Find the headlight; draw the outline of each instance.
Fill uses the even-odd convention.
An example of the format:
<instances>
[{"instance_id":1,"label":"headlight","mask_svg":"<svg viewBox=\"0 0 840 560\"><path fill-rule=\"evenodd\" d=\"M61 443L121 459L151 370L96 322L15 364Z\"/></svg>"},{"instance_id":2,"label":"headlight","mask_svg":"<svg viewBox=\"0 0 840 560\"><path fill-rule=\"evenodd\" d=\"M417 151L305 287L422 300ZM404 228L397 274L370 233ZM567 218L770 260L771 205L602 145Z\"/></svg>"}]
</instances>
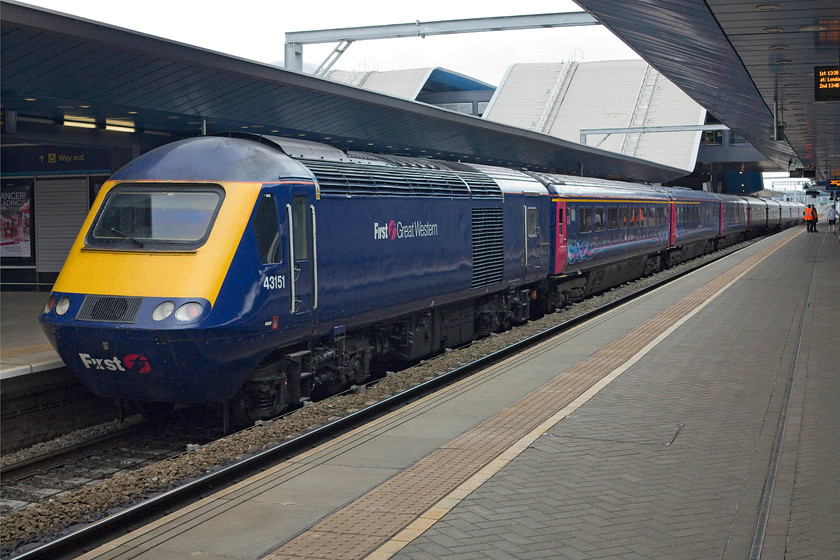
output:
<instances>
[{"instance_id":1,"label":"headlight","mask_svg":"<svg viewBox=\"0 0 840 560\"><path fill-rule=\"evenodd\" d=\"M68 297L64 296L59 299L55 306L55 312L60 316L65 314L69 310L70 306L70 301Z\"/></svg>"},{"instance_id":2,"label":"headlight","mask_svg":"<svg viewBox=\"0 0 840 560\"><path fill-rule=\"evenodd\" d=\"M179 307L175 314L175 318L180 321L184 322L196 320L203 312L203 308L199 303L193 302L189 302Z\"/></svg>"},{"instance_id":3,"label":"headlight","mask_svg":"<svg viewBox=\"0 0 840 560\"><path fill-rule=\"evenodd\" d=\"M157 306L153 311L152 318L156 321L160 321L165 319L173 313L175 306L174 302L170 301L165 301Z\"/></svg>"},{"instance_id":4,"label":"headlight","mask_svg":"<svg viewBox=\"0 0 840 560\"><path fill-rule=\"evenodd\" d=\"M51 294L48 299L43 309L43 313L46 314L50 313L54 308L56 303L55 296Z\"/></svg>"}]
</instances>

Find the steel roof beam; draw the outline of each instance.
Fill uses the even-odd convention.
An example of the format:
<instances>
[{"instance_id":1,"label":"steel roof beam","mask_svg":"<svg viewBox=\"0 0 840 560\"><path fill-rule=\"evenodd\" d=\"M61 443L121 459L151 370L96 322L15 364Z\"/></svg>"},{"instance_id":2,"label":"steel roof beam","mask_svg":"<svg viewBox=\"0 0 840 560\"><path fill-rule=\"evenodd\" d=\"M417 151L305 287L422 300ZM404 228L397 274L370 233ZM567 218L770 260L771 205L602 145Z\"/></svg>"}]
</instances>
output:
<instances>
[{"instance_id":1,"label":"steel roof beam","mask_svg":"<svg viewBox=\"0 0 840 560\"><path fill-rule=\"evenodd\" d=\"M714 124L710 125L685 125L632 127L614 128L580 129L580 144L587 145L587 139L588 135L598 135L602 134L606 135L598 146L612 134L635 133L650 133L710 131L723 130L729 130L729 126L722 124Z\"/></svg>"},{"instance_id":2,"label":"steel roof beam","mask_svg":"<svg viewBox=\"0 0 840 560\"><path fill-rule=\"evenodd\" d=\"M302 45L332 42L347 42L391 38L416 37L451 34L532 29L592 25L599 25L598 21L587 12L569 12L563 13L477 18L396 24L295 32L286 32L285 67L298 72L302 71Z\"/></svg>"}]
</instances>

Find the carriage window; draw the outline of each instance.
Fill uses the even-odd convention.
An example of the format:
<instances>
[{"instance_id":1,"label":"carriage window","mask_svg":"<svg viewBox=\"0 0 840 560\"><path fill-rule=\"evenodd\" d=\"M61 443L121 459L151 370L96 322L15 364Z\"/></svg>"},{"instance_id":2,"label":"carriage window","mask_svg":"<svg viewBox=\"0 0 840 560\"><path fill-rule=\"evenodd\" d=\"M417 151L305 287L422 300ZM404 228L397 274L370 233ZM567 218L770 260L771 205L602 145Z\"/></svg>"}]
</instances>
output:
<instances>
[{"instance_id":1,"label":"carriage window","mask_svg":"<svg viewBox=\"0 0 840 560\"><path fill-rule=\"evenodd\" d=\"M208 185L195 185L182 184L165 186L145 185L120 185L108 193L86 237L86 245L90 247L124 250L191 250L200 247L207 240L224 196L224 192L221 188Z\"/></svg>"},{"instance_id":2,"label":"carriage window","mask_svg":"<svg viewBox=\"0 0 840 560\"><path fill-rule=\"evenodd\" d=\"M627 227L628 225L628 208L626 207L621 207L620 210L620 222L622 227Z\"/></svg>"},{"instance_id":3,"label":"carriage window","mask_svg":"<svg viewBox=\"0 0 840 560\"><path fill-rule=\"evenodd\" d=\"M666 225L665 208L661 206L656 206L656 222L658 226Z\"/></svg>"},{"instance_id":4,"label":"carriage window","mask_svg":"<svg viewBox=\"0 0 840 560\"><path fill-rule=\"evenodd\" d=\"M273 197L269 194L265 194L260 200L253 222L253 226L259 253L262 264L268 264L281 262L281 244L279 240L279 224L276 205Z\"/></svg>"},{"instance_id":5,"label":"carriage window","mask_svg":"<svg viewBox=\"0 0 840 560\"><path fill-rule=\"evenodd\" d=\"M594 210L594 231L603 231L606 225L605 220L605 212L603 207L596 207Z\"/></svg>"},{"instance_id":6,"label":"carriage window","mask_svg":"<svg viewBox=\"0 0 840 560\"><path fill-rule=\"evenodd\" d=\"M613 207L614 208L608 208L607 213L607 225L608 229L617 229L618 225L618 209Z\"/></svg>"},{"instance_id":7,"label":"carriage window","mask_svg":"<svg viewBox=\"0 0 840 560\"><path fill-rule=\"evenodd\" d=\"M295 260L299 261L308 259L308 225L306 209L306 196L293 196L293 203L292 207L294 228L294 256Z\"/></svg>"},{"instance_id":8,"label":"carriage window","mask_svg":"<svg viewBox=\"0 0 840 560\"><path fill-rule=\"evenodd\" d=\"M590 232L592 228L592 208L580 208L580 223L579 230L581 233Z\"/></svg>"}]
</instances>

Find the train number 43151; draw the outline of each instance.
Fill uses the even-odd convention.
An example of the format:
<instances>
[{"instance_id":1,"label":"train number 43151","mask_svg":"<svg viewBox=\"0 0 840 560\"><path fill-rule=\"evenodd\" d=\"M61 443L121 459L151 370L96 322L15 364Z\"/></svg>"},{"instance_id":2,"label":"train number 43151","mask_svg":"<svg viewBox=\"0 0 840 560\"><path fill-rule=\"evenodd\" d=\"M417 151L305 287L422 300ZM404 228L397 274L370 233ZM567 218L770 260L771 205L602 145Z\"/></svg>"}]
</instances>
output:
<instances>
[{"instance_id":1,"label":"train number 43151","mask_svg":"<svg viewBox=\"0 0 840 560\"><path fill-rule=\"evenodd\" d=\"M286 286L286 282L285 275L269 275L271 276L266 276L263 282L263 287L270 290L277 289L284 289Z\"/></svg>"}]
</instances>

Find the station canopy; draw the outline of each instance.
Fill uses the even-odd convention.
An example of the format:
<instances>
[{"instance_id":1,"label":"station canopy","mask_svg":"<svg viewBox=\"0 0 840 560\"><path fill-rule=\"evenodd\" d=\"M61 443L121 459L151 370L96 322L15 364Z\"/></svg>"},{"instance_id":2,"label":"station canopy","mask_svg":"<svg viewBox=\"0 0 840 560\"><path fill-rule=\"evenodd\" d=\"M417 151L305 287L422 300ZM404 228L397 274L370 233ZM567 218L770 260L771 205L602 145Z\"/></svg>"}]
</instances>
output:
<instances>
[{"instance_id":1,"label":"station canopy","mask_svg":"<svg viewBox=\"0 0 840 560\"><path fill-rule=\"evenodd\" d=\"M181 137L232 130L289 136L332 144L338 148L400 154L563 173L657 183L674 180L686 174L683 170L593 148L541 134L275 67L87 20L4 0L2 4L2 100L5 119L12 114L18 123L15 135L4 134L4 141L26 142L27 124L60 125L73 119L103 128L110 123L134 130L135 135Z\"/></svg>"},{"instance_id":2,"label":"station canopy","mask_svg":"<svg viewBox=\"0 0 840 560\"><path fill-rule=\"evenodd\" d=\"M840 177L840 88L833 88L834 100L818 99L816 86L821 68L840 68L840 3L836 0L646 0L640 3L621 0L574 0L631 48L728 127L743 137L771 161L773 170L810 169L820 181Z\"/></svg>"}]
</instances>

